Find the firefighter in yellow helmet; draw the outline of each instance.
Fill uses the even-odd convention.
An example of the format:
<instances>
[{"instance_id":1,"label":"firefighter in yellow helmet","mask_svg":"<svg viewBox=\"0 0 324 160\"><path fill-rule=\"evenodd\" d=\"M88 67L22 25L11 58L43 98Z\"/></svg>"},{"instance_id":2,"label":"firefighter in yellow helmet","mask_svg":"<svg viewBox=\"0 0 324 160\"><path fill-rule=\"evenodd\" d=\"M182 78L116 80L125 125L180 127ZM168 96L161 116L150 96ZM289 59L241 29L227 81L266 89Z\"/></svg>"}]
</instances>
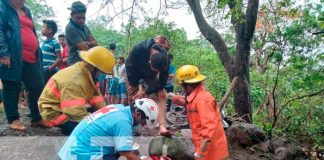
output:
<instances>
[{"instance_id":1,"label":"firefighter in yellow helmet","mask_svg":"<svg viewBox=\"0 0 324 160\"><path fill-rule=\"evenodd\" d=\"M60 71L51 77L44 89L39 99L38 104L42 118L48 121L48 126L52 127L56 126L61 128L64 135L69 135L81 120L89 114L87 109L95 110L104 107L106 104L102 95L96 86L97 78L100 73L110 74L114 66L115 62L114 55L104 47L98 46L86 51L81 51L79 55L83 61L75 63L75 64Z\"/></svg>"},{"instance_id":2,"label":"firefighter in yellow helmet","mask_svg":"<svg viewBox=\"0 0 324 160\"><path fill-rule=\"evenodd\" d=\"M202 82L207 78L203 75L202 75L197 67L192 65L184 65L178 69L176 75L178 83L184 89L185 93L185 97L181 96L177 96L173 94L169 93L167 97L171 98L174 104L182 105L186 105L187 115L188 120L192 131L192 140L195 147L195 151L194 155L195 159L204 160L222 160L228 158L228 154L227 141L223 128L220 112L216 102L213 97L205 88Z\"/></svg>"}]
</instances>

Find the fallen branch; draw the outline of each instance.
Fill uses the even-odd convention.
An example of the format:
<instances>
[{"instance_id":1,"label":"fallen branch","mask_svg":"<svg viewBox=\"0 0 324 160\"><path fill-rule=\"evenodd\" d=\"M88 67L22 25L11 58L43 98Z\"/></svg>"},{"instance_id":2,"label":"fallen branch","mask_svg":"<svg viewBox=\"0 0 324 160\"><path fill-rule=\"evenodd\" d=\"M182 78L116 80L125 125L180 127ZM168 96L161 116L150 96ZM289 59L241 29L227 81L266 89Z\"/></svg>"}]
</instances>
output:
<instances>
[{"instance_id":1,"label":"fallen branch","mask_svg":"<svg viewBox=\"0 0 324 160\"><path fill-rule=\"evenodd\" d=\"M228 99L230 95L230 94L237 82L238 77L236 76L235 76L232 81L227 90L225 94L221 100L218 104L219 108L220 106L220 110L221 112L223 108L225 103Z\"/></svg>"}]
</instances>

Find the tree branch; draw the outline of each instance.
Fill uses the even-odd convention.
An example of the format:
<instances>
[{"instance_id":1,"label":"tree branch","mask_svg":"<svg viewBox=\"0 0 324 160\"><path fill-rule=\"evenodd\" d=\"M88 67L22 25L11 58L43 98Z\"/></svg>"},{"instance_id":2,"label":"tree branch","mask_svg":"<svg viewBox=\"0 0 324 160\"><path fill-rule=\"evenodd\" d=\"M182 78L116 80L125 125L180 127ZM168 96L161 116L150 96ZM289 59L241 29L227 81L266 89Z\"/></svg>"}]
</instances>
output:
<instances>
[{"instance_id":1,"label":"tree branch","mask_svg":"<svg viewBox=\"0 0 324 160\"><path fill-rule=\"evenodd\" d=\"M137 0L133 0L131 8L131 12L130 16L129 25L126 31L127 31L127 38L128 36L127 46L130 44L131 40L131 29L133 21L133 17L134 7L136 2L135 1ZM125 52L128 53L129 53L129 51ZM131 47L126 47L129 48Z\"/></svg>"},{"instance_id":2,"label":"tree branch","mask_svg":"<svg viewBox=\"0 0 324 160\"><path fill-rule=\"evenodd\" d=\"M324 34L324 31L321 31L312 33L314 35L320 34Z\"/></svg>"},{"instance_id":3,"label":"tree branch","mask_svg":"<svg viewBox=\"0 0 324 160\"><path fill-rule=\"evenodd\" d=\"M290 103L296 100L303 99L303 98L315 96L322 93L323 91L324 93L324 89L320 89L322 90L316 92L300 96L293 98L287 101L281 108L278 113L278 116L286 106Z\"/></svg>"},{"instance_id":4,"label":"tree branch","mask_svg":"<svg viewBox=\"0 0 324 160\"><path fill-rule=\"evenodd\" d=\"M159 8L158 12L156 16L156 22L158 20L162 6L162 1L160 0L159 4Z\"/></svg>"},{"instance_id":5,"label":"tree branch","mask_svg":"<svg viewBox=\"0 0 324 160\"><path fill-rule=\"evenodd\" d=\"M268 68L269 66L268 62L269 64L269 59L273 56L274 52L274 49L269 55L265 50L264 53L264 63L262 64L260 64L260 61L262 53L261 49L256 49L255 52L255 65L257 73L262 75L262 73L263 75Z\"/></svg>"},{"instance_id":6,"label":"tree branch","mask_svg":"<svg viewBox=\"0 0 324 160\"><path fill-rule=\"evenodd\" d=\"M213 28L208 24L202 13L202 10L200 5L200 1L196 0L187 0L188 3L195 17L196 22L200 31L205 38L211 43L217 52L218 56L220 59L225 68L226 72L228 73L230 78L233 77L232 68L233 59L229 53L228 47L227 46L225 42L219 33Z\"/></svg>"},{"instance_id":7,"label":"tree branch","mask_svg":"<svg viewBox=\"0 0 324 160\"><path fill-rule=\"evenodd\" d=\"M228 5L230 9L231 13L231 22L233 25L235 29L235 32L237 36L237 38L239 38L243 37L243 32L244 34L243 29L242 22L239 21L242 21L244 19L244 15L242 11L242 4L237 4L237 1L231 0L233 1L228 1ZM239 15L239 17L237 17L234 15Z\"/></svg>"},{"instance_id":8,"label":"tree branch","mask_svg":"<svg viewBox=\"0 0 324 160\"><path fill-rule=\"evenodd\" d=\"M277 71L276 75L275 84L272 90L271 94L273 102L273 110L274 116L273 114L274 119L273 123L271 127L271 129L269 133L270 133L270 140L272 137L272 132L275 126L278 119L277 108L276 102L275 91L278 85L279 77L280 69L281 61L279 61L277 67Z\"/></svg>"},{"instance_id":9,"label":"tree branch","mask_svg":"<svg viewBox=\"0 0 324 160\"><path fill-rule=\"evenodd\" d=\"M124 9L118 13L116 14L112 17L110 19L108 22L108 23L112 21L114 21L112 20L121 14L127 11L128 10L133 9L133 6L130 7L125 9Z\"/></svg>"},{"instance_id":10,"label":"tree branch","mask_svg":"<svg viewBox=\"0 0 324 160\"><path fill-rule=\"evenodd\" d=\"M245 34L244 38L249 40L253 38L253 33L254 35L255 28L257 17L258 12L259 0L249 0L248 2L248 6L246 10L246 21Z\"/></svg>"},{"instance_id":11,"label":"tree branch","mask_svg":"<svg viewBox=\"0 0 324 160\"><path fill-rule=\"evenodd\" d=\"M225 94L221 100L218 104L219 108L220 106L220 110L221 112L223 108L225 103L228 99L230 95L230 94L232 91L237 82L238 77L236 76L235 76L229 86Z\"/></svg>"}]
</instances>

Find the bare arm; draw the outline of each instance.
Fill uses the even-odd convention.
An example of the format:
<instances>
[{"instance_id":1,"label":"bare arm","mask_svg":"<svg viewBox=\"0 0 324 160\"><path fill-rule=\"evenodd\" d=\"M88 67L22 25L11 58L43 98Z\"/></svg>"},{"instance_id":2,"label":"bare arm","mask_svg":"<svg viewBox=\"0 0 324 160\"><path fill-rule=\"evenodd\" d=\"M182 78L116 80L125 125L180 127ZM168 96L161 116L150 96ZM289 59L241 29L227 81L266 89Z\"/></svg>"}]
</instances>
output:
<instances>
[{"instance_id":1,"label":"bare arm","mask_svg":"<svg viewBox=\"0 0 324 160\"><path fill-rule=\"evenodd\" d=\"M51 71L61 64L63 61L62 62L62 57L61 53L56 53L57 58L55 63L53 64L49 67L49 71Z\"/></svg>"},{"instance_id":2,"label":"bare arm","mask_svg":"<svg viewBox=\"0 0 324 160\"><path fill-rule=\"evenodd\" d=\"M165 90L166 89L162 89L155 94L157 98L157 103L159 107L158 115L158 119L160 126L160 135L165 136L172 136L172 132L169 131L166 127L166 99L167 94Z\"/></svg>"},{"instance_id":3,"label":"bare arm","mask_svg":"<svg viewBox=\"0 0 324 160\"><path fill-rule=\"evenodd\" d=\"M68 61L68 57L67 57L63 59L63 63L67 63Z\"/></svg>"},{"instance_id":4,"label":"bare arm","mask_svg":"<svg viewBox=\"0 0 324 160\"><path fill-rule=\"evenodd\" d=\"M98 45L96 39L92 37L90 37L88 41L83 41L76 44L76 46L79 50L83 50L84 51L88 50L93 47Z\"/></svg>"},{"instance_id":5,"label":"bare arm","mask_svg":"<svg viewBox=\"0 0 324 160\"><path fill-rule=\"evenodd\" d=\"M95 38L91 36L92 37L89 37L88 41L89 45L88 45L90 48L96 46L98 46L98 44Z\"/></svg>"},{"instance_id":6,"label":"bare arm","mask_svg":"<svg viewBox=\"0 0 324 160\"><path fill-rule=\"evenodd\" d=\"M172 100L173 103L181 106L185 106L185 98L186 97L182 96L175 95Z\"/></svg>"},{"instance_id":7,"label":"bare arm","mask_svg":"<svg viewBox=\"0 0 324 160\"><path fill-rule=\"evenodd\" d=\"M77 43L76 46L78 49L79 50L86 51L90 49L88 41L84 41Z\"/></svg>"}]
</instances>

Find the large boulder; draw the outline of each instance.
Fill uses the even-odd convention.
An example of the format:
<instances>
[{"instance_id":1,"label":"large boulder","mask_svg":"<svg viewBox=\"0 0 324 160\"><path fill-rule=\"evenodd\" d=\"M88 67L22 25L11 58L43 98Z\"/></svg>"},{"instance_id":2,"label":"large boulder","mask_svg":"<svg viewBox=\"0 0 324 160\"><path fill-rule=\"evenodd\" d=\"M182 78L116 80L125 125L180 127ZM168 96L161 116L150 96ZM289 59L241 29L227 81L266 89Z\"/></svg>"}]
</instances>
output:
<instances>
[{"instance_id":1,"label":"large boulder","mask_svg":"<svg viewBox=\"0 0 324 160\"><path fill-rule=\"evenodd\" d=\"M296 144L289 141L286 138L280 137L275 136L270 140L269 149L270 152L274 153L275 157L275 159L279 160L294 159L302 159L306 158L305 155L305 154L300 146L296 145Z\"/></svg>"},{"instance_id":2,"label":"large boulder","mask_svg":"<svg viewBox=\"0 0 324 160\"><path fill-rule=\"evenodd\" d=\"M149 147L149 155L152 156L159 156L166 155L172 159L173 160L192 160L194 159L193 155L194 151L194 147L192 141L191 143L191 139L186 138L174 137L170 138L161 136L157 137L156 137L150 142Z\"/></svg>"},{"instance_id":3,"label":"large boulder","mask_svg":"<svg viewBox=\"0 0 324 160\"><path fill-rule=\"evenodd\" d=\"M290 144L290 145L284 147L280 147L275 149L275 159L279 160L296 159L302 159L307 158L304 153L301 148L295 145Z\"/></svg>"},{"instance_id":4,"label":"large boulder","mask_svg":"<svg viewBox=\"0 0 324 160\"><path fill-rule=\"evenodd\" d=\"M275 150L279 148L287 145L288 144L288 140L282 137L280 137L274 136L270 141L269 147L269 151L273 153L275 153Z\"/></svg>"},{"instance_id":5,"label":"large boulder","mask_svg":"<svg viewBox=\"0 0 324 160\"><path fill-rule=\"evenodd\" d=\"M233 143L238 142L240 145L245 146L251 146L257 144L266 140L266 136L264 132L260 129L255 126L255 125L247 123L239 122L234 122L231 126L228 131L228 139Z\"/></svg>"}]
</instances>

